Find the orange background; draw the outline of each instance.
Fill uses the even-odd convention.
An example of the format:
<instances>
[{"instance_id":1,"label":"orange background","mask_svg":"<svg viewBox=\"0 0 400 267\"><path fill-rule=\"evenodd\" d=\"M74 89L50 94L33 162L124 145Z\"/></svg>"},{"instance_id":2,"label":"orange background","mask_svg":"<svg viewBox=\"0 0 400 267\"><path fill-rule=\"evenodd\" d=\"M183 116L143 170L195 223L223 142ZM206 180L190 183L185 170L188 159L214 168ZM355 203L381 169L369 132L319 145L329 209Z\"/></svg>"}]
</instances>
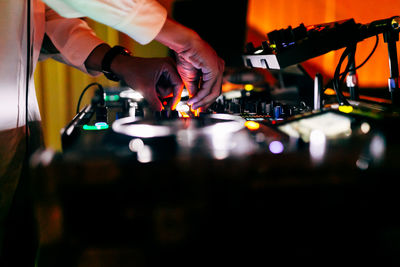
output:
<instances>
[{"instance_id":1,"label":"orange background","mask_svg":"<svg viewBox=\"0 0 400 267\"><path fill-rule=\"evenodd\" d=\"M352 18L358 23L368 23L376 20L388 18L393 16L400 15L400 2L393 0L287 0L249 0L248 13L249 41L255 41L264 34L276 29L286 28L290 25L295 27L302 23L306 25L318 24L328 22ZM389 74L389 65L386 45L381 35L380 36L379 44L376 51L367 64L357 71L360 87L386 87ZM323 73L325 82L331 78L340 56L343 50L338 50L307 61L302 64L313 76L317 71ZM360 42L357 47L356 58L356 64L362 62L368 55L372 49L375 43L375 36Z\"/></svg>"}]
</instances>

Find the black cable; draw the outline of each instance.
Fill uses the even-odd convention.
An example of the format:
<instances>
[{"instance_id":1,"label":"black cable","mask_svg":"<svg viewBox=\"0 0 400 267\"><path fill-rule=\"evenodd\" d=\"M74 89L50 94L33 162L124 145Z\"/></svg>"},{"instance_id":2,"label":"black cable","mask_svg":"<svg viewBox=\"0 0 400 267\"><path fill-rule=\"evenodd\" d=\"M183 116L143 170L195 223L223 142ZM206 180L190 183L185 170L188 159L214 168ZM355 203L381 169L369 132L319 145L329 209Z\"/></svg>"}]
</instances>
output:
<instances>
[{"instance_id":1,"label":"black cable","mask_svg":"<svg viewBox=\"0 0 400 267\"><path fill-rule=\"evenodd\" d=\"M376 39L375 44L372 50L365 60L358 66L353 70L356 70L360 68L365 65L372 56L376 50L377 47L379 42L379 38L378 35L376 35ZM343 72L339 75L341 76L345 73Z\"/></svg>"},{"instance_id":2,"label":"black cable","mask_svg":"<svg viewBox=\"0 0 400 267\"><path fill-rule=\"evenodd\" d=\"M339 62L336 68L333 79L332 84L337 96L338 102L341 105L348 105L348 103L341 91L340 87L342 80L339 80L341 67L344 60L350 53L354 51L355 53L355 45L353 46L347 47L342 54L339 60ZM346 73L348 72L349 64L349 62L346 67Z\"/></svg>"},{"instance_id":3,"label":"black cable","mask_svg":"<svg viewBox=\"0 0 400 267\"><path fill-rule=\"evenodd\" d=\"M92 83L86 86L83 90L80 96L78 101L76 113L78 114L79 113L80 105L82 99L86 91L91 87L95 85L99 86L98 87L101 91L102 97L104 94L104 89L101 84L95 82L93 83Z\"/></svg>"},{"instance_id":4,"label":"black cable","mask_svg":"<svg viewBox=\"0 0 400 267\"><path fill-rule=\"evenodd\" d=\"M356 48L356 44L353 44L345 49L345 50L341 56L338 64L336 68L332 82L333 89L335 90L339 104L342 105L346 105L350 104L348 102L342 93L341 89L341 85L342 85L350 69L350 65L351 59L350 61L348 60L346 67L344 71L340 73L341 67L346 57L350 55L354 59ZM379 42L379 38L377 34L376 36L376 41L374 46L372 50L365 60L359 65L355 68L353 69L356 70L360 68L365 65L375 52Z\"/></svg>"},{"instance_id":5,"label":"black cable","mask_svg":"<svg viewBox=\"0 0 400 267\"><path fill-rule=\"evenodd\" d=\"M25 135L26 141L26 154L25 156L27 161L29 158L30 153L29 144L29 113L28 115L29 109L29 85L30 81L31 63L31 0L27 0L27 34L26 36L27 40L26 55L27 59L26 74L26 82L25 103L25 131L26 137Z\"/></svg>"}]
</instances>

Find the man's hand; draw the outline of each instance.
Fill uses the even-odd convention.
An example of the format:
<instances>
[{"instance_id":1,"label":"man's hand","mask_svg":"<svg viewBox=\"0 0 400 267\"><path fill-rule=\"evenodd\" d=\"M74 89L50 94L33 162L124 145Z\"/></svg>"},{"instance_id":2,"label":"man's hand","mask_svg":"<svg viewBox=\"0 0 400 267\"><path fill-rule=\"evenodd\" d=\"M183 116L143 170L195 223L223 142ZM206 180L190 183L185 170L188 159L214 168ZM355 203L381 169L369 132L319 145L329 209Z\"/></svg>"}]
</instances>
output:
<instances>
[{"instance_id":1,"label":"man's hand","mask_svg":"<svg viewBox=\"0 0 400 267\"><path fill-rule=\"evenodd\" d=\"M125 81L128 85L141 93L153 109L159 111L163 109L163 107L159 97L164 98L172 95L171 108L174 109L179 102L183 88L183 83L177 71L175 62L170 58L144 58L134 57L127 55L118 55L113 60L110 67L112 72ZM86 68L90 70L101 71L101 62L105 54L110 50L110 46L104 43L95 48L86 60L85 63Z\"/></svg>"},{"instance_id":2,"label":"man's hand","mask_svg":"<svg viewBox=\"0 0 400 267\"><path fill-rule=\"evenodd\" d=\"M197 109L201 107L206 108L211 105L220 94L222 85L222 77L224 69L224 62L216 53L209 44L202 40L198 34L190 29L171 20L167 19L160 33L157 35L156 40L167 46L176 52L177 56L177 69L191 97L188 103L191 104L193 109Z\"/></svg>"},{"instance_id":3,"label":"man's hand","mask_svg":"<svg viewBox=\"0 0 400 267\"><path fill-rule=\"evenodd\" d=\"M183 83L176 69L176 66L174 62L171 58L145 58L126 56L117 56L111 65L111 70L122 79L132 88L140 92L148 102L153 109L159 111L164 109L159 97L164 98L172 95L171 105L171 109L174 109L179 102L183 88Z\"/></svg>"}]
</instances>

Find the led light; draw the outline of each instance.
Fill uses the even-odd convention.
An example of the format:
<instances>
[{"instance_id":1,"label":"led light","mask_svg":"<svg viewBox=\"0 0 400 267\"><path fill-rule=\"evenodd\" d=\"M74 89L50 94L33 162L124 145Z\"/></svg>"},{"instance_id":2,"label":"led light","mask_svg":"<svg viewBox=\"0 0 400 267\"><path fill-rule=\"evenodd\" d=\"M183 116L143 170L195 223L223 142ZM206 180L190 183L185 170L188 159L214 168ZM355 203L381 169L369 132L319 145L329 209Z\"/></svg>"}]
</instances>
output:
<instances>
[{"instance_id":1,"label":"led light","mask_svg":"<svg viewBox=\"0 0 400 267\"><path fill-rule=\"evenodd\" d=\"M313 160L318 163L322 160L325 153L326 147L326 136L322 131L318 130L312 130L310 134L310 145L309 150Z\"/></svg>"},{"instance_id":2,"label":"led light","mask_svg":"<svg viewBox=\"0 0 400 267\"><path fill-rule=\"evenodd\" d=\"M120 98L120 96L118 95L105 95L104 100L107 101L113 102L114 101L118 101Z\"/></svg>"},{"instance_id":3,"label":"led light","mask_svg":"<svg viewBox=\"0 0 400 267\"><path fill-rule=\"evenodd\" d=\"M251 84L245 84L244 87L245 90L248 91L252 91L254 88L255 87Z\"/></svg>"},{"instance_id":4,"label":"led light","mask_svg":"<svg viewBox=\"0 0 400 267\"><path fill-rule=\"evenodd\" d=\"M137 152L141 151L144 147L145 146L143 141L141 139L137 138L133 139L132 139L129 144L129 149L133 152Z\"/></svg>"},{"instance_id":5,"label":"led light","mask_svg":"<svg viewBox=\"0 0 400 267\"><path fill-rule=\"evenodd\" d=\"M246 127L250 130L254 131L259 129L260 128L260 124L256 122L252 121L246 121L245 123L245 127Z\"/></svg>"},{"instance_id":6,"label":"led light","mask_svg":"<svg viewBox=\"0 0 400 267\"><path fill-rule=\"evenodd\" d=\"M332 88L327 88L324 92L325 95L332 95L330 96L336 95L336 94L335 90L331 89Z\"/></svg>"},{"instance_id":7,"label":"led light","mask_svg":"<svg viewBox=\"0 0 400 267\"><path fill-rule=\"evenodd\" d=\"M175 109L179 112L181 112L181 111L186 113L190 111L190 108L188 104L187 103L179 102L176 107Z\"/></svg>"},{"instance_id":8,"label":"led light","mask_svg":"<svg viewBox=\"0 0 400 267\"><path fill-rule=\"evenodd\" d=\"M149 146L145 146L137 152L137 158L139 162L144 163L148 163L152 161L153 157L151 148Z\"/></svg>"},{"instance_id":9,"label":"led light","mask_svg":"<svg viewBox=\"0 0 400 267\"><path fill-rule=\"evenodd\" d=\"M352 106L344 105L343 106L339 106L339 111L343 112L344 113L351 113L353 111L353 107Z\"/></svg>"},{"instance_id":10,"label":"led light","mask_svg":"<svg viewBox=\"0 0 400 267\"><path fill-rule=\"evenodd\" d=\"M180 113L181 117L186 118L190 118L190 117L187 113L183 111L179 111L179 115Z\"/></svg>"},{"instance_id":11,"label":"led light","mask_svg":"<svg viewBox=\"0 0 400 267\"><path fill-rule=\"evenodd\" d=\"M83 125L83 129L86 130L104 130L109 128L109 125L107 123L103 122L99 122L94 125L86 125L88 124Z\"/></svg>"},{"instance_id":12,"label":"led light","mask_svg":"<svg viewBox=\"0 0 400 267\"><path fill-rule=\"evenodd\" d=\"M196 109L193 109L191 106L190 109L191 111L195 117L199 117L200 112L200 108Z\"/></svg>"},{"instance_id":13,"label":"led light","mask_svg":"<svg viewBox=\"0 0 400 267\"><path fill-rule=\"evenodd\" d=\"M370 126L367 122L363 122L365 123L362 123L360 128L363 133L366 134L370 131L371 127Z\"/></svg>"},{"instance_id":14,"label":"led light","mask_svg":"<svg viewBox=\"0 0 400 267\"><path fill-rule=\"evenodd\" d=\"M98 127L107 127L108 129L108 124L105 122L99 122L95 123L95 126Z\"/></svg>"},{"instance_id":15,"label":"led light","mask_svg":"<svg viewBox=\"0 0 400 267\"><path fill-rule=\"evenodd\" d=\"M269 150L274 154L279 154L283 152L284 148L283 144L279 141L274 141L269 144Z\"/></svg>"}]
</instances>

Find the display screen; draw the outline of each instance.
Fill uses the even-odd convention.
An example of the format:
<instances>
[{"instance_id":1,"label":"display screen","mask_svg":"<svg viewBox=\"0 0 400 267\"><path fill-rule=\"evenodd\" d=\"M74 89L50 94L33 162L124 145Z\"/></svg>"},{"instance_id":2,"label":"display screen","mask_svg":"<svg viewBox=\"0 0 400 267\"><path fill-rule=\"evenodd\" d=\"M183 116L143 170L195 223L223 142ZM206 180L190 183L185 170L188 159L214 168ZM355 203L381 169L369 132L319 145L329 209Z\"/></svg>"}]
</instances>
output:
<instances>
[{"instance_id":1,"label":"display screen","mask_svg":"<svg viewBox=\"0 0 400 267\"><path fill-rule=\"evenodd\" d=\"M344 115L339 114L332 112L328 112L317 115L301 119L287 123L278 127L278 129L292 137L299 138L303 139L305 142L309 142L310 134L314 131L320 131L325 135L327 139L333 139L341 137L348 136L351 132L351 118Z\"/></svg>"}]
</instances>

